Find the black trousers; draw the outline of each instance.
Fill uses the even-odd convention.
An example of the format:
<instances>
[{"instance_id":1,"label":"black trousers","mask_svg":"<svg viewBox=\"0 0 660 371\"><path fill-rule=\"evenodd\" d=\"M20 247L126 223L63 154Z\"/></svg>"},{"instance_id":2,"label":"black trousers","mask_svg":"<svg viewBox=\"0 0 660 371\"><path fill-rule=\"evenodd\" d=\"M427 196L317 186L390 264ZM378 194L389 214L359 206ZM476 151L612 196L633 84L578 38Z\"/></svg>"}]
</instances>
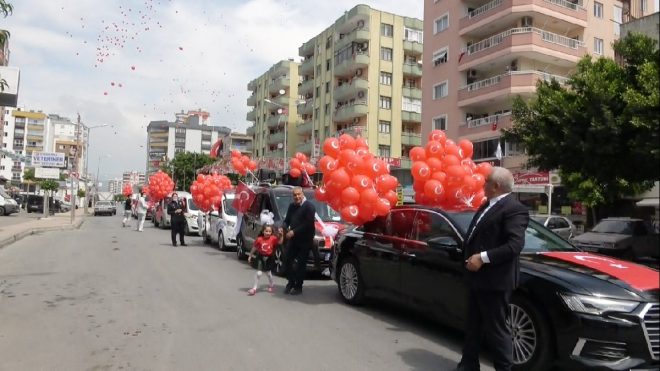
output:
<instances>
[{"instance_id":1,"label":"black trousers","mask_svg":"<svg viewBox=\"0 0 660 371\"><path fill-rule=\"evenodd\" d=\"M286 259L286 270L288 282L287 287L302 290L303 282L305 277L307 260L310 249L313 242L307 244L295 243L290 243L288 247Z\"/></svg>"},{"instance_id":2,"label":"black trousers","mask_svg":"<svg viewBox=\"0 0 660 371\"><path fill-rule=\"evenodd\" d=\"M500 371L511 371L513 360L512 337L509 329L506 324L506 320L509 314L509 307L511 296L511 291L476 290L471 288L468 298L468 314L466 328L466 338L462 354L461 364L465 370L479 370L479 354L482 341L486 342L491 351L495 370Z\"/></svg>"},{"instance_id":3,"label":"black trousers","mask_svg":"<svg viewBox=\"0 0 660 371\"><path fill-rule=\"evenodd\" d=\"M179 234L179 240L181 245L185 244L184 235L184 225L185 221L172 221L171 224L171 240L173 245L177 244L176 243L176 235Z\"/></svg>"}]
</instances>

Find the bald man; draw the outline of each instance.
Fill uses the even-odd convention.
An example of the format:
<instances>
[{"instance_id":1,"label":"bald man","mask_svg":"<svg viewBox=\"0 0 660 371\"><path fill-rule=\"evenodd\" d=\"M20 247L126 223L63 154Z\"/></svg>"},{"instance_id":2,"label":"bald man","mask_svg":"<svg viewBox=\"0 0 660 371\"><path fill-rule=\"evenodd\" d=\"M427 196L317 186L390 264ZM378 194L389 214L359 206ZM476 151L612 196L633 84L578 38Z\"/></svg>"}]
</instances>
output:
<instances>
[{"instance_id":1,"label":"bald man","mask_svg":"<svg viewBox=\"0 0 660 371\"><path fill-rule=\"evenodd\" d=\"M302 294L302 288L306 270L306 264L310 249L315 248L314 244L315 228L315 217L316 211L314 205L310 202L305 200L303 189L298 186L292 189L293 202L289 205L284 222L286 237L288 244L287 256L285 260L288 282L285 289L285 294L298 295Z\"/></svg>"},{"instance_id":2,"label":"bald man","mask_svg":"<svg viewBox=\"0 0 660 371\"><path fill-rule=\"evenodd\" d=\"M512 292L517 287L519 278L519 255L524 246L526 229L529 222L529 214L527 208L523 205L511 194L514 181L510 171L501 167L494 167L487 178L484 189L487 200L476 213L468 230L464 247L465 261L469 286L466 338L462 358L457 370L468 371L479 370L479 355L482 338L490 345L494 366L497 371L510 371L513 363L512 342L511 334L506 322Z\"/></svg>"}]
</instances>

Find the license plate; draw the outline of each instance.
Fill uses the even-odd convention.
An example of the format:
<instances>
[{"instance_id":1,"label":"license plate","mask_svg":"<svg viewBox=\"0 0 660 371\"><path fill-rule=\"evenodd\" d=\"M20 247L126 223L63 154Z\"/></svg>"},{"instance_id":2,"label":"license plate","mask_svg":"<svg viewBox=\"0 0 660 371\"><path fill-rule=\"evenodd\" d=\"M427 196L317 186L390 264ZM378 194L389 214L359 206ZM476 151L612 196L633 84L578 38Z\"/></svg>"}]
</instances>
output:
<instances>
[{"instance_id":1,"label":"license plate","mask_svg":"<svg viewBox=\"0 0 660 371\"><path fill-rule=\"evenodd\" d=\"M325 256L325 261L329 261L331 257L331 253L326 253Z\"/></svg>"}]
</instances>

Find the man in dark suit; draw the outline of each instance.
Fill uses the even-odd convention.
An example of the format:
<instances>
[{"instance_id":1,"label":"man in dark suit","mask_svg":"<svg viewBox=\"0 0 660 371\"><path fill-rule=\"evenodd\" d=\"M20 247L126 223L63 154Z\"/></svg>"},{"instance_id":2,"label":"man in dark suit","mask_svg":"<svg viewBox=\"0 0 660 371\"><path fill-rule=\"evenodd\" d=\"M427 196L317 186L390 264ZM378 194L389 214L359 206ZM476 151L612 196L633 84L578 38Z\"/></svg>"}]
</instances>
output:
<instances>
[{"instance_id":1,"label":"man in dark suit","mask_svg":"<svg viewBox=\"0 0 660 371\"><path fill-rule=\"evenodd\" d=\"M173 246L177 246L176 239L178 233L181 246L186 246L184 238L184 227L186 222L184 212L185 214L185 206L182 202L178 200L178 194L173 192L171 202L167 206L167 212L170 216L171 226L171 240Z\"/></svg>"},{"instance_id":2,"label":"man in dark suit","mask_svg":"<svg viewBox=\"0 0 660 371\"><path fill-rule=\"evenodd\" d=\"M519 272L519 255L524 246L526 229L529 222L528 210L512 196L513 178L511 172L504 168L494 167L487 179L484 188L487 201L477 211L468 230L464 250L467 278L469 287L466 337L461 361L457 369L466 371L479 370L479 352L482 338L488 343L492 351L494 367L498 371L511 370L513 353L511 332L506 323L512 292L518 286Z\"/></svg>"},{"instance_id":3,"label":"man in dark suit","mask_svg":"<svg viewBox=\"0 0 660 371\"><path fill-rule=\"evenodd\" d=\"M284 222L284 227L286 231L286 237L288 241L288 247L286 261L286 269L288 282L285 289L285 294L297 295L301 294L303 282L306 271L306 266L307 260L310 250L313 246L315 231L315 217L316 213L314 205L310 202L305 200L302 188L297 187L293 189L293 202L289 205Z\"/></svg>"}]
</instances>

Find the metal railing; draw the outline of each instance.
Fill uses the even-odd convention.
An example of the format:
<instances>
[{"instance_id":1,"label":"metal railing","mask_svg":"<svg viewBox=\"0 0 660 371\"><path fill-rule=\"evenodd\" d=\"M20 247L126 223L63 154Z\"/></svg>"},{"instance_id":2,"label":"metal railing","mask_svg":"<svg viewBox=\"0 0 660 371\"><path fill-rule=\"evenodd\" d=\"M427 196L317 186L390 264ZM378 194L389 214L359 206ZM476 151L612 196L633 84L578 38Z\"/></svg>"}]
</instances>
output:
<instances>
[{"instance_id":1,"label":"metal railing","mask_svg":"<svg viewBox=\"0 0 660 371\"><path fill-rule=\"evenodd\" d=\"M502 4L503 0L494 0L488 3L487 3L480 7L473 10L468 13L468 19L470 19L478 16Z\"/></svg>"},{"instance_id":2,"label":"metal railing","mask_svg":"<svg viewBox=\"0 0 660 371\"><path fill-rule=\"evenodd\" d=\"M541 71L527 70L521 71L513 71L503 74L495 76L466 85L465 87L460 90L465 89L469 92L475 91L500 83L504 77L511 75L517 75L534 74L540 77L540 79L546 81L550 81L553 79L557 80L561 84L565 84L569 79L568 77L557 75L549 74Z\"/></svg>"},{"instance_id":3,"label":"metal railing","mask_svg":"<svg viewBox=\"0 0 660 371\"><path fill-rule=\"evenodd\" d=\"M498 122L499 119L503 117L509 116L512 114L509 112L506 113L493 115L477 119L467 120L466 124L468 128L474 128L486 125L491 125L496 122Z\"/></svg>"},{"instance_id":4,"label":"metal railing","mask_svg":"<svg viewBox=\"0 0 660 371\"><path fill-rule=\"evenodd\" d=\"M582 4L583 5L581 0L574 3L569 1L563 0L545 0L545 2L546 2L563 7L573 10L578 10L578 8L582 8Z\"/></svg>"},{"instance_id":5,"label":"metal railing","mask_svg":"<svg viewBox=\"0 0 660 371\"><path fill-rule=\"evenodd\" d=\"M465 48L465 52L469 55L494 47L500 44L508 37L515 34L533 33L536 34L541 35L544 41L564 46L572 49L576 49L584 46L584 43L581 41L540 29L532 27L521 27L519 28L512 28L501 33L480 41Z\"/></svg>"}]
</instances>

